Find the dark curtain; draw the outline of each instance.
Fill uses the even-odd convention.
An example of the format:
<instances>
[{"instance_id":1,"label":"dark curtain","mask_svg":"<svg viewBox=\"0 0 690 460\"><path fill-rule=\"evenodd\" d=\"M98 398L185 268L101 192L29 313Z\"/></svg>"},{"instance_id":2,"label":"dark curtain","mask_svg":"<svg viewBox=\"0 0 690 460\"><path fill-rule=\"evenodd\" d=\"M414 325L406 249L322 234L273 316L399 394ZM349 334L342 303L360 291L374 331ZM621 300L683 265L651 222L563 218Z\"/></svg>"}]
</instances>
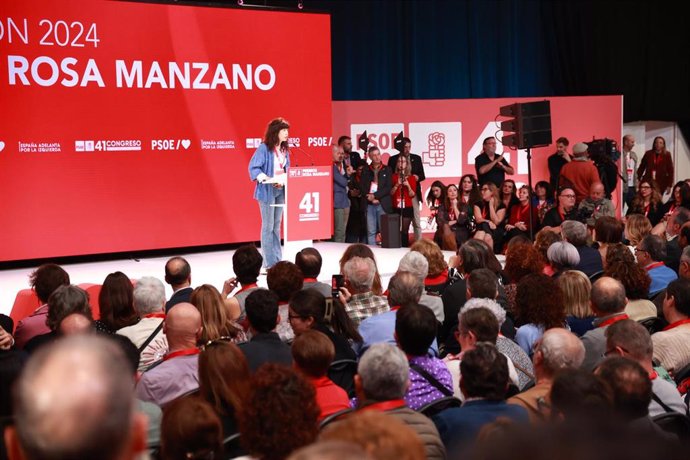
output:
<instances>
[{"instance_id":1,"label":"dark curtain","mask_svg":"<svg viewBox=\"0 0 690 460\"><path fill-rule=\"evenodd\" d=\"M690 51L690 21L681 4L661 1L495 0L303 0L304 9L331 13L332 45L332 84L334 100L411 99L433 99L624 94L624 121L659 120L678 122L686 138L690 138ZM244 3L296 9L297 0L248 0Z\"/></svg>"}]
</instances>

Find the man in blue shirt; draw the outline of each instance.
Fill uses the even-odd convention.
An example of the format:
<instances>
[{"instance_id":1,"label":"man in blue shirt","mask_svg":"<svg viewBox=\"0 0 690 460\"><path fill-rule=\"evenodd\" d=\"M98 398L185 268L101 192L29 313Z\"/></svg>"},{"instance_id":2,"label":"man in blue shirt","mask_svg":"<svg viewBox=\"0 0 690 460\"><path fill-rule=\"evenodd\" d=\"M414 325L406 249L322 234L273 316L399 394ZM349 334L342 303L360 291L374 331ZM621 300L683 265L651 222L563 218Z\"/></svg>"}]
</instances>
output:
<instances>
[{"instance_id":1,"label":"man in blue shirt","mask_svg":"<svg viewBox=\"0 0 690 460\"><path fill-rule=\"evenodd\" d=\"M651 234L644 237L635 249L636 256L638 265L645 269L651 279L651 283L649 289L649 297L651 298L667 287L669 283L679 278L674 271L665 265L663 261L666 256L666 244L661 237Z\"/></svg>"}]
</instances>

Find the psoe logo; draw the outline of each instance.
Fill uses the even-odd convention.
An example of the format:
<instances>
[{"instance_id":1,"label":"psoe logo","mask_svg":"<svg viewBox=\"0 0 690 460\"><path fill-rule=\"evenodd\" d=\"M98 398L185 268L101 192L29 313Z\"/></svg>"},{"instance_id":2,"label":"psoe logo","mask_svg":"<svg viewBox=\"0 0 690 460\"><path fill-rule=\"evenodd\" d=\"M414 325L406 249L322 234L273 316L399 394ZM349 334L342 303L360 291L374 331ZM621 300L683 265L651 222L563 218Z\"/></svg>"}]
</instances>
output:
<instances>
[{"instance_id":1,"label":"psoe logo","mask_svg":"<svg viewBox=\"0 0 690 460\"><path fill-rule=\"evenodd\" d=\"M301 138L297 137L292 138L292 137L288 139L288 143L289 147L300 148L301 146Z\"/></svg>"},{"instance_id":2,"label":"psoe logo","mask_svg":"<svg viewBox=\"0 0 690 460\"><path fill-rule=\"evenodd\" d=\"M94 152L95 150L95 142L92 140L79 140L75 141L75 151L78 152Z\"/></svg>"},{"instance_id":3,"label":"psoe logo","mask_svg":"<svg viewBox=\"0 0 690 460\"><path fill-rule=\"evenodd\" d=\"M246 138L246 148L250 149L254 148L258 148L262 141L262 138Z\"/></svg>"}]
</instances>

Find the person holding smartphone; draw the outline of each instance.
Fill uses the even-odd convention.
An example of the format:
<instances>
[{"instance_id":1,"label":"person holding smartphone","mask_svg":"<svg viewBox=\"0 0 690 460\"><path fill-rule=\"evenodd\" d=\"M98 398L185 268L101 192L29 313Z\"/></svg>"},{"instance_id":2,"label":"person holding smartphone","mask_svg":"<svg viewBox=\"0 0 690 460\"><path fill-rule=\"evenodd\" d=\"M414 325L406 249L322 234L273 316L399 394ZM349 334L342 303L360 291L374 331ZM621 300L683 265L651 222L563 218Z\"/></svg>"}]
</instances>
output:
<instances>
[{"instance_id":1,"label":"person holding smartphone","mask_svg":"<svg viewBox=\"0 0 690 460\"><path fill-rule=\"evenodd\" d=\"M280 241L280 232L283 210L283 206L285 202L285 192L284 187L289 165L289 151L288 146L289 124L284 118L276 118L268 124L263 142L259 146L251 158L249 165L249 171L250 179L256 182L254 195L254 199L258 200L262 220L261 231L261 247L263 254L263 268L270 268L282 259L282 251Z\"/></svg>"}]
</instances>

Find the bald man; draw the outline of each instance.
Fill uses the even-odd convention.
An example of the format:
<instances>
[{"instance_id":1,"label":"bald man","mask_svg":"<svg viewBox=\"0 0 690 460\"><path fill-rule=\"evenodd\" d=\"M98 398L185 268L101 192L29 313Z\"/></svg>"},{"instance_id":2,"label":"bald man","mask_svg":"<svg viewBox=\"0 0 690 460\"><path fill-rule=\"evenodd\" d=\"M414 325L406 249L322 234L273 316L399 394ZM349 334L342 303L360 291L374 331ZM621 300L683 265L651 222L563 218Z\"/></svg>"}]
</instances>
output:
<instances>
[{"instance_id":1,"label":"bald man","mask_svg":"<svg viewBox=\"0 0 690 460\"><path fill-rule=\"evenodd\" d=\"M187 260L182 257L176 256L168 260L165 266L165 281L173 288L173 294L164 307L167 312L174 306L182 302L189 302L191 294L193 290L191 286L191 267Z\"/></svg>"},{"instance_id":2,"label":"bald man","mask_svg":"<svg viewBox=\"0 0 690 460\"><path fill-rule=\"evenodd\" d=\"M83 460L121 460L138 458L146 448L146 417L135 411L132 376L123 353L115 343L94 334L74 336L62 339L36 352L29 361L19 381L14 397L14 426L7 428L5 434L8 456L11 460L27 459L72 458Z\"/></svg>"},{"instance_id":3,"label":"bald man","mask_svg":"<svg viewBox=\"0 0 690 460\"><path fill-rule=\"evenodd\" d=\"M553 328L546 331L540 340L536 343L533 357L536 385L530 389L511 398L506 402L524 407L528 412L531 423L546 422L550 420L550 392L555 375L563 369L576 369L580 367L585 357L585 347L579 338L568 330L561 328Z\"/></svg>"},{"instance_id":4,"label":"bald man","mask_svg":"<svg viewBox=\"0 0 690 460\"><path fill-rule=\"evenodd\" d=\"M184 302L176 305L166 316L163 329L169 343L169 350L162 360L150 367L143 375L137 386L136 393L139 399L152 402L162 407L174 399L198 388L198 358L199 350L197 344L202 329L200 312L191 304Z\"/></svg>"},{"instance_id":5,"label":"bald man","mask_svg":"<svg viewBox=\"0 0 690 460\"><path fill-rule=\"evenodd\" d=\"M64 318L60 323L58 329L59 333L64 336L77 334L90 333L95 331L92 319L80 313L72 313Z\"/></svg>"},{"instance_id":6,"label":"bald man","mask_svg":"<svg viewBox=\"0 0 690 460\"><path fill-rule=\"evenodd\" d=\"M585 219L585 223L590 227L594 227L596 221L599 217L606 216L615 217L615 207L611 200L605 198L605 188L603 183L597 181L592 184L589 192L589 196L582 201L579 206L578 211L579 216Z\"/></svg>"}]
</instances>

